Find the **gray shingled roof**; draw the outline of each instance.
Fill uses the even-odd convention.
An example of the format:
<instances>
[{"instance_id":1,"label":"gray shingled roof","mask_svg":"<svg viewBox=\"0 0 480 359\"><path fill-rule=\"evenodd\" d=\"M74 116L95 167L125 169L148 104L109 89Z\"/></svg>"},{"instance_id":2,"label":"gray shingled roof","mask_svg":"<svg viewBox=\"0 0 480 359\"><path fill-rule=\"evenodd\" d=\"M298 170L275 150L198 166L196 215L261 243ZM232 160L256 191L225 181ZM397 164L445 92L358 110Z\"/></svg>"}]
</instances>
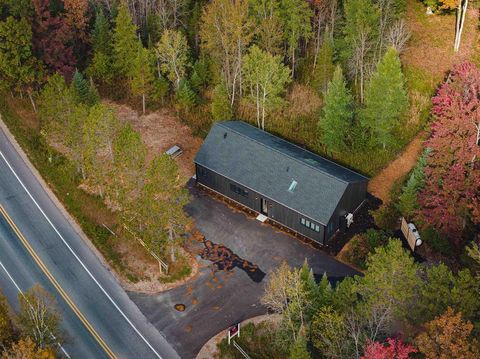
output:
<instances>
[{"instance_id":1,"label":"gray shingled roof","mask_svg":"<svg viewBox=\"0 0 480 359\"><path fill-rule=\"evenodd\" d=\"M328 223L336 207L349 183L367 181L367 178L335 163L241 121L217 122L212 128L195 158L195 162L211 170L325 225ZM297 182L294 191L288 191L293 181Z\"/></svg>"}]
</instances>

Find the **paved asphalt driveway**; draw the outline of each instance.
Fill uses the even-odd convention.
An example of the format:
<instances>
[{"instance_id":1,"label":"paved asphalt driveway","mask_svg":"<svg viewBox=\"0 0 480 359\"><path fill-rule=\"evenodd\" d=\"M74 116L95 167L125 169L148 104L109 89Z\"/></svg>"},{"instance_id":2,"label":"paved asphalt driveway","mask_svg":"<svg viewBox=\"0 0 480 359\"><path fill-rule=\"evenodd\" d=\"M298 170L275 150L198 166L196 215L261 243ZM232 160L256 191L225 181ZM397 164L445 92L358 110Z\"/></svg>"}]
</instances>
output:
<instances>
[{"instance_id":1,"label":"paved asphalt driveway","mask_svg":"<svg viewBox=\"0 0 480 359\"><path fill-rule=\"evenodd\" d=\"M220 331L237 322L267 312L259 301L271 271L279 266L282 261L286 261L292 266L301 266L306 258L316 275L322 275L325 271L331 279L338 279L350 275L358 274L355 270L335 260L323 252L315 249L268 225L263 224L241 212L233 210L223 203L211 197L207 193L192 187L193 201L188 205L187 210L195 220L198 229L205 235L206 239L218 244L223 244L241 258L258 266L266 275L261 282L254 282L243 269L236 268L228 272L212 270L211 262L200 259L201 266L199 275L187 284L158 295L132 293L128 294L148 319L166 338L183 359L194 358L205 342ZM178 312L173 307L178 303L185 304L186 308L185 312Z\"/></svg>"}]
</instances>

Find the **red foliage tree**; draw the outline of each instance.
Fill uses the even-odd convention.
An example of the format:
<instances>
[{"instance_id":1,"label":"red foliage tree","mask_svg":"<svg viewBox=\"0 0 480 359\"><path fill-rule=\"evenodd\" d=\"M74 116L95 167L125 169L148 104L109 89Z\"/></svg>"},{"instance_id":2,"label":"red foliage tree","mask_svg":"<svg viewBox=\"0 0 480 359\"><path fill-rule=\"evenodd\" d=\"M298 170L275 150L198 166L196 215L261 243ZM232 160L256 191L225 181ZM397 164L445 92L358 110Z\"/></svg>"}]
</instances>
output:
<instances>
[{"instance_id":1,"label":"red foliage tree","mask_svg":"<svg viewBox=\"0 0 480 359\"><path fill-rule=\"evenodd\" d=\"M419 196L422 218L428 223L433 225L443 234L452 240L453 245L460 246L462 235L468 219L475 225L480 224L480 114L480 71L474 64L466 62L455 67L444 84L440 88L432 100L433 105L432 112L435 117L435 121L432 125L432 133L430 138L425 142L425 146L431 148L425 169L425 185Z\"/></svg>"},{"instance_id":2,"label":"red foliage tree","mask_svg":"<svg viewBox=\"0 0 480 359\"><path fill-rule=\"evenodd\" d=\"M38 58L42 60L47 67L52 72L59 72L67 78L71 78L76 63L72 47L72 30L68 25L62 12L53 13L50 0L32 0L32 4L34 9L34 13L31 20L33 33L32 42L34 51Z\"/></svg>"},{"instance_id":3,"label":"red foliage tree","mask_svg":"<svg viewBox=\"0 0 480 359\"><path fill-rule=\"evenodd\" d=\"M410 353L414 353L418 351L414 347L404 343L400 340L389 338L387 340L387 345L383 345L377 342L369 342L364 349L364 356L361 357L361 359L408 359Z\"/></svg>"}]
</instances>

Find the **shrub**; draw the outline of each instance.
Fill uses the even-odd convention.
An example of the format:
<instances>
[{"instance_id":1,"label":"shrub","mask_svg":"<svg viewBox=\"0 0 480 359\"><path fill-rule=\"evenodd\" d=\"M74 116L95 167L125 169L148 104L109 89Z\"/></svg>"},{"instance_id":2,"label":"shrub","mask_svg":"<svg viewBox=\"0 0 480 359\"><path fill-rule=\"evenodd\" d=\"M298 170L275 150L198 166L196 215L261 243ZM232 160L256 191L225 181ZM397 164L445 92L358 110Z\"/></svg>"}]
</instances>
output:
<instances>
[{"instance_id":1,"label":"shrub","mask_svg":"<svg viewBox=\"0 0 480 359\"><path fill-rule=\"evenodd\" d=\"M400 213L397 208L393 202L389 202L378 209L374 211L370 211L370 213L373 217L376 225L381 229L388 231L393 231L397 229L399 221Z\"/></svg>"},{"instance_id":2,"label":"shrub","mask_svg":"<svg viewBox=\"0 0 480 359\"><path fill-rule=\"evenodd\" d=\"M398 203L397 207L403 216L407 218L411 218L419 207L417 199L417 194L419 190L423 188L425 182L424 173L424 169L426 162L426 158L430 150L427 148L419 159L417 164L411 173L406 185L402 188L402 192L398 199Z\"/></svg>"},{"instance_id":3,"label":"shrub","mask_svg":"<svg viewBox=\"0 0 480 359\"><path fill-rule=\"evenodd\" d=\"M424 242L431 248L435 251L443 255L448 256L452 256L452 247L449 241L443 236L432 226L428 226L423 230L421 231L421 235Z\"/></svg>"},{"instance_id":4,"label":"shrub","mask_svg":"<svg viewBox=\"0 0 480 359\"><path fill-rule=\"evenodd\" d=\"M386 232L379 230L369 229L365 232L360 234L355 235L350 241L346 250L343 254L343 259L361 269L366 269L366 261L369 254L374 252L375 248L385 245L388 241L388 236Z\"/></svg>"}]
</instances>

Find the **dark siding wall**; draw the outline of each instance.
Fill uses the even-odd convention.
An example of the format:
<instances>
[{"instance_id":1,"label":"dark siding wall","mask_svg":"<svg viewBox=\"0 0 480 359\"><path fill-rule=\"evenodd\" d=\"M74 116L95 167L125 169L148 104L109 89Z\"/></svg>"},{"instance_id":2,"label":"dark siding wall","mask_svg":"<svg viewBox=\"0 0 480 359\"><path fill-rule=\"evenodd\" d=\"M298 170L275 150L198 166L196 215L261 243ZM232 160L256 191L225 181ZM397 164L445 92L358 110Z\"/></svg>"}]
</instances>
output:
<instances>
[{"instance_id":1,"label":"dark siding wall","mask_svg":"<svg viewBox=\"0 0 480 359\"><path fill-rule=\"evenodd\" d=\"M298 213L268 198L262 196L258 193L250 189L244 187L216 173L196 164L196 174L198 182L238 202L255 211L260 212L260 203L262 197L268 201L268 217L285 226L297 232L322 244L324 243L324 226L318 223L321 231L317 232L301 224L300 220L303 217ZM234 184L238 187L248 192L248 197L234 192L230 189L230 184ZM307 216L303 218L309 219Z\"/></svg>"},{"instance_id":2,"label":"dark siding wall","mask_svg":"<svg viewBox=\"0 0 480 359\"><path fill-rule=\"evenodd\" d=\"M256 193L232 181L209 170L198 165L196 165L197 181L202 184L252 209L259 212L259 204L256 209L254 198L255 200ZM236 184L240 188L248 191L248 196L243 196L230 190L230 184L232 183Z\"/></svg>"},{"instance_id":3,"label":"dark siding wall","mask_svg":"<svg viewBox=\"0 0 480 359\"><path fill-rule=\"evenodd\" d=\"M366 197L367 189L368 182L363 182L359 183L353 183L349 184L336 209L330 220L329 225L332 230L330 233L327 229L326 238L326 242L332 236L339 227L340 223L340 217L352 212L364 201Z\"/></svg>"},{"instance_id":4,"label":"dark siding wall","mask_svg":"<svg viewBox=\"0 0 480 359\"><path fill-rule=\"evenodd\" d=\"M322 244L324 243L324 226L317 222L311 220L307 217L303 216L297 212L290 209L278 203L273 202L273 206L268 209L273 208L269 212L269 216L276 221L283 224L291 229L295 230L297 232ZM301 224L301 218L304 218L313 222L319 226L319 233Z\"/></svg>"}]
</instances>

